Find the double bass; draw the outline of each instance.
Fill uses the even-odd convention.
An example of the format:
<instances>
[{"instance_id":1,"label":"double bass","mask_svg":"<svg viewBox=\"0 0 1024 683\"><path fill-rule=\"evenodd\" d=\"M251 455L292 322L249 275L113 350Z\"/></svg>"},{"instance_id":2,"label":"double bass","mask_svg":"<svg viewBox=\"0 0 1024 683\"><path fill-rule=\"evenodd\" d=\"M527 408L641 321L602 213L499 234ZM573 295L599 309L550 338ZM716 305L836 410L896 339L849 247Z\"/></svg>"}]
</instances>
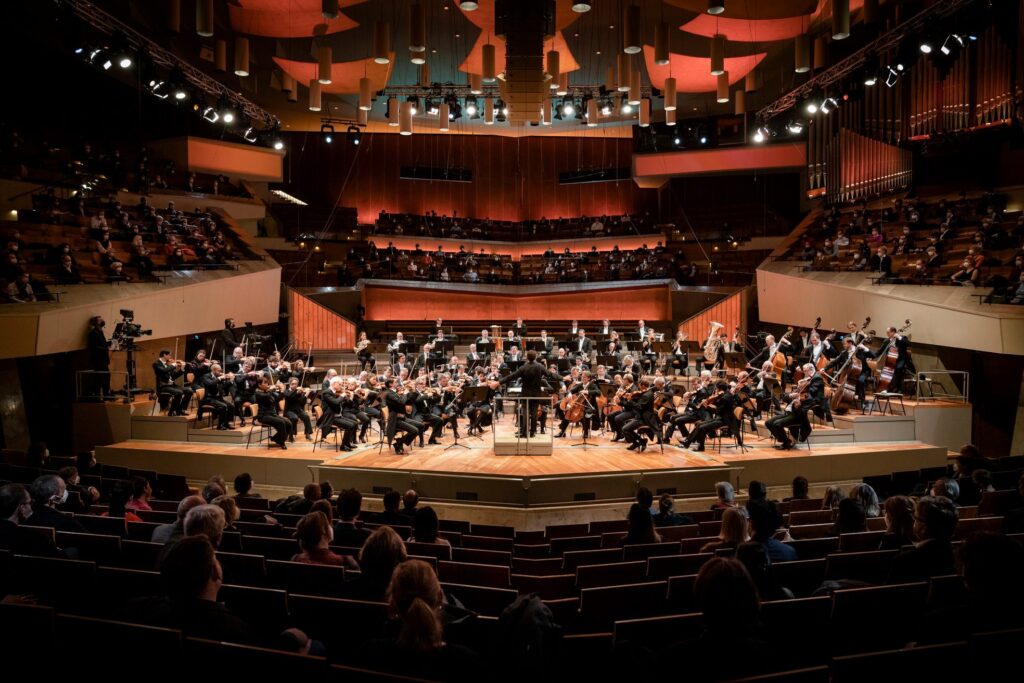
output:
<instances>
[{"instance_id":1,"label":"double bass","mask_svg":"<svg viewBox=\"0 0 1024 683\"><path fill-rule=\"evenodd\" d=\"M793 327L788 327L786 332L782 336L776 343L776 350L770 360L776 373L781 377L788 365L788 360L786 356L782 351L783 341L786 341L793 333Z\"/></svg>"},{"instance_id":2,"label":"double bass","mask_svg":"<svg viewBox=\"0 0 1024 683\"><path fill-rule=\"evenodd\" d=\"M876 368L876 385L875 389L876 393L887 391L892 381L899 356L899 351L893 339L886 340L886 347L885 352ZM912 323L910 319L906 319L903 327L896 331L896 335L902 335L911 327Z\"/></svg>"},{"instance_id":3,"label":"double bass","mask_svg":"<svg viewBox=\"0 0 1024 683\"><path fill-rule=\"evenodd\" d=\"M848 410L850 406L855 405L857 400L856 388L857 380L866 368L854 352L847 360L837 373L829 403L831 410L838 413L842 413ZM857 332L850 331L856 340L860 337L855 346L863 340L875 334L873 330L865 331L864 329L870 322L870 316Z\"/></svg>"}]
</instances>

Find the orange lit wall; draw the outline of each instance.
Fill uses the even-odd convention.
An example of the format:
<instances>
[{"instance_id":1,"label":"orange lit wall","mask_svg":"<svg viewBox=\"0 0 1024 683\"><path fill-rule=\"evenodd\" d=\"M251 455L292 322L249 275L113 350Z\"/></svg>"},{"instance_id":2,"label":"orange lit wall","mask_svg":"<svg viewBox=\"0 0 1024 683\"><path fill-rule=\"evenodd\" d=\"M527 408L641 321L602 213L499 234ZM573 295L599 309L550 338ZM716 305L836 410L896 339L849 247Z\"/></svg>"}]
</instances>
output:
<instances>
[{"instance_id":1,"label":"orange lit wall","mask_svg":"<svg viewBox=\"0 0 1024 683\"><path fill-rule=\"evenodd\" d=\"M173 160L178 167L192 171L215 174L224 174L232 178L240 178L253 181L279 181L283 179L283 164L284 152L248 144L242 144L195 137L185 137L156 141L149 145L162 158Z\"/></svg>"},{"instance_id":2,"label":"orange lit wall","mask_svg":"<svg viewBox=\"0 0 1024 683\"><path fill-rule=\"evenodd\" d=\"M802 141L759 146L747 146L732 148L638 154L633 159L633 173L641 187L658 187L666 176L673 176L722 172L747 172L759 170L775 170L803 167L806 163L806 145ZM648 177L655 182L644 182Z\"/></svg>"},{"instance_id":3,"label":"orange lit wall","mask_svg":"<svg viewBox=\"0 0 1024 683\"><path fill-rule=\"evenodd\" d=\"M632 159L632 139L605 137L511 137L479 135L427 135L363 134L361 145L323 143L318 135L289 136L291 182L287 190L299 198L357 208L360 222L372 223L380 211L423 214L431 210L444 214L513 221L636 212L653 204L653 195L638 189L630 178L615 182L559 185L559 173L579 169L629 167ZM399 180L401 166L469 169L472 173L472 183Z\"/></svg>"},{"instance_id":4,"label":"orange lit wall","mask_svg":"<svg viewBox=\"0 0 1024 683\"><path fill-rule=\"evenodd\" d=\"M459 291L445 291L369 286L364 291L365 318L369 321L404 320L422 320L440 317L450 320L482 320L509 321L519 317L529 320L596 320L601 318L663 320L671 318L671 300L667 285L532 295L499 295Z\"/></svg>"},{"instance_id":5,"label":"orange lit wall","mask_svg":"<svg viewBox=\"0 0 1024 683\"><path fill-rule=\"evenodd\" d=\"M467 251L477 253L483 248L486 253L511 254L513 261L520 261L522 256L540 255L550 248L560 253L567 247L573 252L588 251L595 245L599 251L611 251L616 244L621 250L634 250L645 244L653 249L660 239L664 243L664 235L651 235L611 237L592 239L569 239L540 242L520 243L501 241L481 241L446 239L421 236L407 236L379 235L375 240L377 248L384 248L390 243L400 250L413 250L418 245L424 250L435 251L439 245L446 252L457 252L460 246L464 246Z\"/></svg>"}]
</instances>

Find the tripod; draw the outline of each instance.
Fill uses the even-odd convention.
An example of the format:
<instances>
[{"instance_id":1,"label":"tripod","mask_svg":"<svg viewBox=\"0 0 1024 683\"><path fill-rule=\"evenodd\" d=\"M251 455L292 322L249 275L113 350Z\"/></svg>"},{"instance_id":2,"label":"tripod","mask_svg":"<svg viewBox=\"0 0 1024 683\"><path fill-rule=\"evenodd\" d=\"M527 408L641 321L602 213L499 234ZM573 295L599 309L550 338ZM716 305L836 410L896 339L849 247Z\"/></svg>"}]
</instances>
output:
<instances>
[{"instance_id":1,"label":"tripod","mask_svg":"<svg viewBox=\"0 0 1024 683\"><path fill-rule=\"evenodd\" d=\"M154 394L151 389L143 389L136 386L137 381L135 352L138 348L135 344L134 339L130 337L126 337L122 342L121 347L126 353L125 365L126 369L126 376L124 390L125 396L123 400L124 404L130 404L135 394L142 393Z\"/></svg>"},{"instance_id":2,"label":"tripod","mask_svg":"<svg viewBox=\"0 0 1024 683\"><path fill-rule=\"evenodd\" d=\"M580 443L572 444L572 448L579 447L588 448L599 444L589 442L588 437L590 429L586 428L582 430L583 435L583 439ZM588 397L584 396L585 405L593 410L596 410ZM586 409L581 423L591 418L586 415Z\"/></svg>"}]
</instances>

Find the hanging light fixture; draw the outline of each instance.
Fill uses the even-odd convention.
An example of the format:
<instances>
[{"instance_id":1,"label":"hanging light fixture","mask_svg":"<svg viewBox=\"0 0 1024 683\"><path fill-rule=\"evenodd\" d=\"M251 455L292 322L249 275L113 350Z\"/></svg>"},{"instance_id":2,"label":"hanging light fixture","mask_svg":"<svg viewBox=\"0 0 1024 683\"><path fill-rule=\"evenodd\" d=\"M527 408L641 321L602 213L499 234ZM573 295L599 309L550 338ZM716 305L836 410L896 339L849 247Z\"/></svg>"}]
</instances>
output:
<instances>
[{"instance_id":1,"label":"hanging light fixture","mask_svg":"<svg viewBox=\"0 0 1024 683\"><path fill-rule=\"evenodd\" d=\"M610 66L606 68L606 76L604 86L606 91L611 92L617 90L617 85L615 75L615 67Z\"/></svg>"},{"instance_id":2,"label":"hanging light fixture","mask_svg":"<svg viewBox=\"0 0 1024 683\"><path fill-rule=\"evenodd\" d=\"M596 127L598 124L598 101L592 97L587 103L586 113L587 123L587 127Z\"/></svg>"},{"instance_id":3,"label":"hanging light fixture","mask_svg":"<svg viewBox=\"0 0 1024 683\"><path fill-rule=\"evenodd\" d=\"M235 38L234 53L234 74L241 77L248 77L250 62L249 55L249 42L247 37L240 36Z\"/></svg>"},{"instance_id":4,"label":"hanging light fixture","mask_svg":"<svg viewBox=\"0 0 1024 683\"><path fill-rule=\"evenodd\" d=\"M706 13L713 15L720 15L724 13L726 8L725 5L725 0L708 0Z\"/></svg>"},{"instance_id":5,"label":"hanging light fixture","mask_svg":"<svg viewBox=\"0 0 1024 683\"><path fill-rule=\"evenodd\" d=\"M814 40L813 69L818 70L825 68L827 64L827 48L824 36L819 36Z\"/></svg>"},{"instance_id":6,"label":"hanging light fixture","mask_svg":"<svg viewBox=\"0 0 1024 683\"><path fill-rule=\"evenodd\" d=\"M675 111L677 108L677 85L675 77L669 77L665 79L663 91L664 101L664 109L666 112L671 111Z\"/></svg>"},{"instance_id":7,"label":"hanging light fixture","mask_svg":"<svg viewBox=\"0 0 1024 683\"><path fill-rule=\"evenodd\" d=\"M359 80L359 103L358 108L362 111L369 111L372 107L372 101L371 82L369 78L364 77Z\"/></svg>"},{"instance_id":8,"label":"hanging light fixture","mask_svg":"<svg viewBox=\"0 0 1024 683\"><path fill-rule=\"evenodd\" d=\"M746 92L742 89L738 89L735 94L734 113L738 116L745 115L746 111Z\"/></svg>"},{"instance_id":9,"label":"hanging light fixture","mask_svg":"<svg viewBox=\"0 0 1024 683\"><path fill-rule=\"evenodd\" d=\"M484 83L493 83L496 79L495 45L488 42L482 49L482 79Z\"/></svg>"},{"instance_id":10,"label":"hanging light fixture","mask_svg":"<svg viewBox=\"0 0 1024 683\"><path fill-rule=\"evenodd\" d=\"M298 89L297 84L295 84L293 79L293 84L290 90L286 91L288 101L294 103L298 101Z\"/></svg>"},{"instance_id":11,"label":"hanging light fixture","mask_svg":"<svg viewBox=\"0 0 1024 683\"><path fill-rule=\"evenodd\" d=\"M322 0L321 7L322 5L322 16L326 19L337 19L339 14L339 0Z\"/></svg>"},{"instance_id":12,"label":"hanging light fixture","mask_svg":"<svg viewBox=\"0 0 1024 683\"><path fill-rule=\"evenodd\" d=\"M431 81L430 68L429 64L424 63L420 65L420 69L419 80L420 86L424 88L429 88L431 85Z\"/></svg>"},{"instance_id":13,"label":"hanging light fixture","mask_svg":"<svg viewBox=\"0 0 1024 683\"><path fill-rule=\"evenodd\" d=\"M471 95L479 95L483 93L482 77L478 74L470 74L469 79L470 84L469 86Z\"/></svg>"},{"instance_id":14,"label":"hanging light fixture","mask_svg":"<svg viewBox=\"0 0 1024 683\"><path fill-rule=\"evenodd\" d=\"M227 72L227 44L225 39L216 39L214 46L214 62L216 71L221 72Z\"/></svg>"},{"instance_id":15,"label":"hanging light fixture","mask_svg":"<svg viewBox=\"0 0 1024 683\"><path fill-rule=\"evenodd\" d=\"M320 84L327 85L332 83L332 72L333 51L331 46L321 45L318 49L318 62L317 79Z\"/></svg>"},{"instance_id":16,"label":"hanging light fixture","mask_svg":"<svg viewBox=\"0 0 1024 683\"><path fill-rule=\"evenodd\" d=\"M649 127L651 116L650 99L645 98L640 101L639 108L639 127Z\"/></svg>"},{"instance_id":17,"label":"hanging light fixture","mask_svg":"<svg viewBox=\"0 0 1024 683\"><path fill-rule=\"evenodd\" d=\"M295 79L289 74L285 72L282 72L281 79L281 88L282 92L289 93L295 91Z\"/></svg>"},{"instance_id":18,"label":"hanging light fixture","mask_svg":"<svg viewBox=\"0 0 1024 683\"><path fill-rule=\"evenodd\" d=\"M630 85L627 97L627 102L632 106L638 106L642 98L641 89L641 76L639 70L634 69L630 75Z\"/></svg>"},{"instance_id":19,"label":"hanging light fixture","mask_svg":"<svg viewBox=\"0 0 1024 683\"><path fill-rule=\"evenodd\" d=\"M494 125L494 100L490 97L484 98L484 125Z\"/></svg>"},{"instance_id":20,"label":"hanging light fixture","mask_svg":"<svg viewBox=\"0 0 1024 683\"><path fill-rule=\"evenodd\" d=\"M199 36L206 37L212 37L214 34L215 21L213 0L197 0L196 5L196 31Z\"/></svg>"},{"instance_id":21,"label":"hanging light fixture","mask_svg":"<svg viewBox=\"0 0 1024 683\"><path fill-rule=\"evenodd\" d=\"M410 35L408 48L410 52L417 53L421 53L426 51L426 27L424 7L422 3L418 1L410 6Z\"/></svg>"},{"instance_id":22,"label":"hanging light fixture","mask_svg":"<svg viewBox=\"0 0 1024 683\"><path fill-rule=\"evenodd\" d=\"M542 106L542 125L552 125L553 121L553 100L549 97L544 99L545 100Z\"/></svg>"},{"instance_id":23,"label":"hanging light fixture","mask_svg":"<svg viewBox=\"0 0 1024 683\"><path fill-rule=\"evenodd\" d=\"M654 58L654 64L661 66L669 65L669 44L670 28L668 22L660 21L657 26L655 35Z\"/></svg>"},{"instance_id":24,"label":"hanging light fixture","mask_svg":"<svg viewBox=\"0 0 1024 683\"><path fill-rule=\"evenodd\" d=\"M375 25L374 58L375 63L380 64L386 64L390 63L390 23L383 21L377 21Z\"/></svg>"},{"instance_id":25,"label":"hanging light fixture","mask_svg":"<svg viewBox=\"0 0 1024 683\"><path fill-rule=\"evenodd\" d=\"M747 93L755 92L760 88L760 72L752 70L746 75L744 89Z\"/></svg>"},{"instance_id":26,"label":"hanging light fixture","mask_svg":"<svg viewBox=\"0 0 1024 683\"><path fill-rule=\"evenodd\" d=\"M412 135L413 103L407 101L402 103L401 104L399 112L399 131L401 135L406 136Z\"/></svg>"},{"instance_id":27,"label":"hanging light fixture","mask_svg":"<svg viewBox=\"0 0 1024 683\"><path fill-rule=\"evenodd\" d=\"M567 73L560 74L558 87L555 92L559 96L564 96L568 94L569 86L568 84L569 74Z\"/></svg>"},{"instance_id":28,"label":"hanging light fixture","mask_svg":"<svg viewBox=\"0 0 1024 683\"><path fill-rule=\"evenodd\" d=\"M368 119L369 111L360 109L357 112L357 122L360 126L364 126L368 124Z\"/></svg>"},{"instance_id":29,"label":"hanging light fixture","mask_svg":"<svg viewBox=\"0 0 1024 683\"><path fill-rule=\"evenodd\" d=\"M550 81L549 85L550 89L556 89L559 83L560 75L560 56L558 51L554 50L549 50L546 55L547 65L546 71Z\"/></svg>"},{"instance_id":30,"label":"hanging light fixture","mask_svg":"<svg viewBox=\"0 0 1024 683\"><path fill-rule=\"evenodd\" d=\"M573 12L580 13L585 13L591 10L592 6L590 2L574 2L571 8Z\"/></svg>"},{"instance_id":31,"label":"hanging light fixture","mask_svg":"<svg viewBox=\"0 0 1024 683\"><path fill-rule=\"evenodd\" d=\"M642 48L640 9L638 5L631 5L626 6L624 14L623 28L624 44L623 51L628 54L636 54L640 52Z\"/></svg>"},{"instance_id":32,"label":"hanging light fixture","mask_svg":"<svg viewBox=\"0 0 1024 683\"><path fill-rule=\"evenodd\" d=\"M725 35L721 34L715 34L712 38L710 50L710 74L715 76L719 75L725 71L724 64L724 59L726 39Z\"/></svg>"},{"instance_id":33,"label":"hanging light fixture","mask_svg":"<svg viewBox=\"0 0 1024 683\"><path fill-rule=\"evenodd\" d=\"M668 126L675 126L677 123L677 112L676 108L671 110L665 110L665 124Z\"/></svg>"},{"instance_id":34,"label":"hanging light fixture","mask_svg":"<svg viewBox=\"0 0 1024 683\"><path fill-rule=\"evenodd\" d=\"M624 53L619 53L617 60L618 85L617 90L621 92L627 92L629 89L629 82L631 70L631 61L630 56Z\"/></svg>"},{"instance_id":35,"label":"hanging light fixture","mask_svg":"<svg viewBox=\"0 0 1024 683\"><path fill-rule=\"evenodd\" d=\"M832 7L832 38L835 40L842 40L848 38L850 34L850 0L833 0Z\"/></svg>"},{"instance_id":36,"label":"hanging light fixture","mask_svg":"<svg viewBox=\"0 0 1024 683\"><path fill-rule=\"evenodd\" d=\"M475 0L463 0L460 4L460 8L465 11L474 11L478 9L479 5Z\"/></svg>"},{"instance_id":37,"label":"hanging light fixture","mask_svg":"<svg viewBox=\"0 0 1024 683\"><path fill-rule=\"evenodd\" d=\"M795 73L805 73L811 70L811 36L805 32L795 37L794 68Z\"/></svg>"},{"instance_id":38,"label":"hanging light fixture","mask_svg":"<svg viewBox=\"0 0 1024 683\"><path fill-rule=\"evenodd\" d=\"M394 127L399 126L399 103L397 97L392 97L388 99L387 106L387 113L388 125Z\"/></svg>"},{"instance_id":39,"label":"hanging light fixture","mask_svg":"<svg viewBox=\"0 0 1024 683\"><path fill-rule=\"evenodd\" d=\"M311 79L309 83L309 102L308 107L310 111L317 112L321 111L322 106L321 85L317 79Z\"/></svg>"},{"instance_id":40,"label":"hanging light fixture","mask_svg":"<svg viewBox=\"0 0 1024 683\"><path fill-rule=\"evenodd\" d=\"M450 113L449 105L447 103L443 103L438 107L439 125L439 130L443 132L449 131Z\"/></svg>"},{"instance_id":41,"label":"hanging light fixture","mask_svg":"<svg viewBox=\"0 0 1024 683\"><path fill-rule=\"evenodd\" d=\"M717 80L717 90L716 101L719 103L727 103L729 100L729 79L728 72L724 72L718 75Z\"/></svg>"}]
</instances>

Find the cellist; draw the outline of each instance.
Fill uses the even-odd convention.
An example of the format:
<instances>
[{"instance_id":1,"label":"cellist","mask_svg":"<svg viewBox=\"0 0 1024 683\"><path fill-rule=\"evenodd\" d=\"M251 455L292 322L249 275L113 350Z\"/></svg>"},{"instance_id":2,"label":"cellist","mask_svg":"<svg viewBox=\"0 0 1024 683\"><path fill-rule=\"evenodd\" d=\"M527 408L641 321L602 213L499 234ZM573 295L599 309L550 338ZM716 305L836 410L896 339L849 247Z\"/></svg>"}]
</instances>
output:
<instances>
[{"instance_id":1,"label":"cellist","mask_svg":"<svg viewBox=\"0 0 1024 683\"><path fill-rule=\"evenodd\" d=\"M865 410L866 390L866 379L869 372L867 361L873 356L869 348L852 334L845 337L843 341L844 347L843 351L826 366L823 372L828 373L839 371L848 368L856 358L860 363L862 370L855 380L856 397L862 411Z\"/></svg>"}]
</instances>

